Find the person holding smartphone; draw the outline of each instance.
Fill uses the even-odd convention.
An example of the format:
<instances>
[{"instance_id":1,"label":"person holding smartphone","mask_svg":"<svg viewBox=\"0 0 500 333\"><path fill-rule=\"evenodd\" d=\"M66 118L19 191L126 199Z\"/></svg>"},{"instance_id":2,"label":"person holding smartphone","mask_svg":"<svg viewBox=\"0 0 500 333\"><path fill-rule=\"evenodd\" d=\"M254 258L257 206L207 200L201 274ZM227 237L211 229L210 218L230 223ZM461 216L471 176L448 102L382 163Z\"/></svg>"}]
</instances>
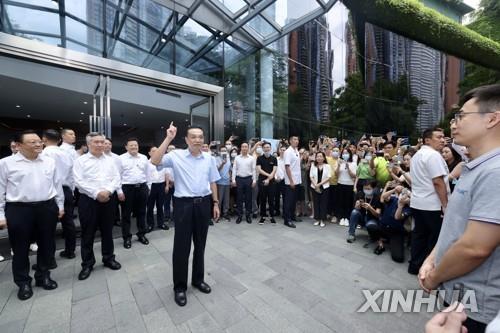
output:
<instances>
[{"instance_id":1,"label":"person holding smartphone","mask_svg":"<svg viewBox=\"0 0 500 333\"><path fill-rule=\"evenodd\" d=\"M219 208L221 214L220 218L216 220L218 223L221 217L228 221L230 221L229 215L228 213L229 209L230 195L230 175L231 165L229 153L226 146L221 146L219 152L218 156L216 158L216 162L220 177L220 180L216 182L218 190Z\"/></svg>"}]
</instances>

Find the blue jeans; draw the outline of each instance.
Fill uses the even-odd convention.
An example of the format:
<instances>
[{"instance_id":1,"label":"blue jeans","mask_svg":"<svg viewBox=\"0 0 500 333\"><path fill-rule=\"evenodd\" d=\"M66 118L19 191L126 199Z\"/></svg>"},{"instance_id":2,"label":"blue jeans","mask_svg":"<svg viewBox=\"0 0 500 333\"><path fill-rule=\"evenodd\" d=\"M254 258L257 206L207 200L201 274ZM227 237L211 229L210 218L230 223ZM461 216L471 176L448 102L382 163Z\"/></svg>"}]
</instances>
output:
<instances>
[{"instance_id":1,"label":"blue jeans","mask_svg":"<svg viewBox=\"0 0 500 333\"><path fill-rule=\"evenodd\" d=\"M363 226L372 225L378 225L379 221L376 219L371 219L369 220L367 216L362 214L359 210L355 209L353 209L350 216L349 223L349 235L355 235L356 226L359 225ZM371 229L367 228L370 235L371 237Z\"/></svg>"}]
</instances>

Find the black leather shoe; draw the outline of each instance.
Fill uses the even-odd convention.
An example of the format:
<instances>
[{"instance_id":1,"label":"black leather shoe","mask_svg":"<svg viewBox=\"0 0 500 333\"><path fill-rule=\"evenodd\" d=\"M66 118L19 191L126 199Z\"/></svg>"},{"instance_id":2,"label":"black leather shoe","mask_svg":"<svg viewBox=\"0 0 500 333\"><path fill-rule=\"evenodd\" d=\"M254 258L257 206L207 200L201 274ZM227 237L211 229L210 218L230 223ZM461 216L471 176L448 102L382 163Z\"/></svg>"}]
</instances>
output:
<instances>
[{"instance_id":1,"label":"black leather shoe","mask_svg":"<svg viewBox=\"0 0 500 333\"><path fill-rule=\"evenodd\" d=\"M252 218L257 218L258 217L257 214L252 214Z\"/></svg>"},{"instance_id":2,"label":"black leather shoe","mask_svg":"<svg viewBox=\"0 0 500 333\"><path fill-rule=\"evenodd\" d=\"M200 291L206 294L209 294L211 292L211 288L210 287L207 283L203 282L202 282L198 284L192 284L193 286L194 287Z\"/></svg>"},{"instance_id":3,"label":"black leather shoe","mask_svg":"<svg viewBox=\"0 0 500 333\"><path fill-rule=\"evenodd\" d=\"M276 224L276 221L272 216L270 221L271 223L272 224Z\"/></svg>"},{"instance_id":4,"label":"black leather shoe","mask_svg":"<svg viewBox=\"0 0 500 333\"><path fill-rule=\"evenodd\" d=\"M382 254L385 250L385 247L379 245L375 248L374 253L374 254L378 255Z\"/></svg>"},{"instance_id":5,"label":"black leather shoe","mask_svg":"<svg viewBox=\"0 0 500 333\"><path fill-rule=\"evenodd\" d=\"M49 277L48 276L40 280L36 280L35 284L37 287L41 287L46 290L52 290L57 288L58 286L56 282Z\"/></svg>"},{"instance_id":6,"label":"black leather shoe","mask_svg":"<svg viewBox=\"0 0 500 333\"><path fill-rule=\"evenodd\" d=\"M252 222L252 218L249 216L246 217L246 222L249 224L253 223Z\"/></svg>"},{"instance_id":7,"label":"black leather shoe","mask_svg":"<svg viewBox=\"0 0 500 333\"><path fill-rule=\"evenodd\" d=\"M237 223L235 224L240 224L242 220L242 217L238 217L235 222Z\"/></svg>"},{"instance_id":8,"label":"black leather shoe","mask_svg":"<svg viewBox=\"0 0 500 333\"><path fill-rule=\"evenodd\" d=\"M82 268L81 272L79 273L78 278L79 280L83 280L87 279L90 275L92 270L92 267L84 267L86 268Z\"/></svg>"},{"instance_id":9,"label":"black leather shoe","mask_svg":"<svg viewBox=\"0 0 500 333\"><path fill-rule=\"evenodd\" d=\"M138 241L144 245L148 245L149 243L148 239L143 235L139 236L138 237Z\"/></svg>"},{"instance_id":10,"label":"black leather shoe","mask_svg":"<svg viewBox=\"0 0 500 333\"><path fill-rule=\"evenodd\" d=\"M154 230L154 226L148 226L146 229L146 233L149 233Z\"/></svg>"},{"instance_id":11,"label":"black leather shoe","mask_svg":"<svg viewBox=\"0 0 500 333\"><path fill-rule=\"evenodd\" d=\"M74 252L69 252L65 250L63 251L61 251L60 254L61 257L69 259L72 259L76 257Z\"/></svg>"},{"instance_id":12,"label":"black leather shoe","mask_svg":"<svg viewBox=\"0 0 500 333\"><path fill-rule=\"evenodd\" d=\"M186 305L187 301L187 299L185 291L175 291L175 301L178 305L182 307Z\"/></svg>"},{"instance_id":13,"label":"black leather shoe","mask_svg":"<svg viewBox=\"0 0 500 333\"><path fill-rule=\"evenodd\" d=\"M163 230L168 230L170 229L168 225L165 223L159 226L159 228Z\"/></svg>"},{"instance_id":14,"label":"black leather shoe","mask_svg":"<svg viewBox=\"0 0 500 333\"><path fill-rule=\"evenodd\" d=\"M18 299L22 300L26 300L32 297L33 295L33 293L32 288L30 284L26 284L21 286L20 285L17 295Z\"/></svg>"},{"instance_id":15,"label":"black leather shoe","mask_svg":"<svg viewBox=\"0 0 500 333\"><path fill-rule=\"evenodd\" d=\"M104 266L109 268L113 270L117 270L121 269L121 264L115 260L113 259L103 263Z\"/></svg>"},{"instance_id":16,"label":"black leather shoe","mask_svg":"<svg viewBox=\"0 0 500 333\"><path fill-rule=\"evenodd\" d=\"M127 238L123 240L125 241L124 242L123 245L125 249L130 249L131 247L131 238Z\"/></svg>"},{"instance_id":17,"label":"black leather shoe","mask_svg":"<svg viewBox=\"0 0 500 333\"><path fill-rule=\"evenodd\" d=\"M284 225L291 228L296 228L296 225L292 222L285 222Z\"/></svg>"},{"instance_id":18,"label":"black leather shoe","mask_svg":"<svg viewBox=\"0 0 500 333\"><path fill-rule=\"evenodd\" d=\"M297 217L293 217L290 219L294 222L301 222L303 221L299 218Z\"/></svg>"}]
</instances>

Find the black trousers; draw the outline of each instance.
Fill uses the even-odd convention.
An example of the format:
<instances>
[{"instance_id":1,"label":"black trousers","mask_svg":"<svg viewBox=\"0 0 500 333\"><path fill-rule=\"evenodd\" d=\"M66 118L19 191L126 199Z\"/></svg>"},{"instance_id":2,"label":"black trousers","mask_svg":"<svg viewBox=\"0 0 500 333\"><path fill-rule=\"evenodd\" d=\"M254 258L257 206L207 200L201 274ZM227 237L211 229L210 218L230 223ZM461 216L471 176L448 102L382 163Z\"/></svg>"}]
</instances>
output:
<instances>
[{"instance_id":1,"label":"black trousers","mask_svg":"<svg viewBox=\"0 0 500 333\"><path fill-rule=\"evenodd\" d=\"M328 189L328 213L333 216L337 216L339 208L338 210L339 205L337 204L339 203L338 198L338 185L333 185L331 183Z\"/></svg>"},{"instance_id":2,"label":"black trousers","mask_svg":"<svg viewBox=\"0 0 500 333\"><path fill-rule=\"evenodd\" d=\"M78 205L78 211L82 231L81 240L81 247L82 267L92 267L96 262L93 249L95 235L98 228L101 235L101 245L102 261L107 262L114 259L114 246L112 233L114 221L116 202L116 197L112 195L110 200L105 203L101 203L91 198L81 193Z\"/></svg>"},{"instance_id":3,"label":"black trousers","mask_svg":"<svg viewBox=\"0 0 500 333\"><path fill-rule=\"evenodd\" d=\"M32 238L36 240L38 246L37 257L37 270L35 273L35 279L38 280L42 279L46 276L50 276L49 265L53 257L53 250L55 247L55 232L58 219L59 208L53 199L47 201L35 203L17 203L7 202L5 206L5 214L8 226L8 235L12 250L14 254L12 261L13 278L16 285L21 286L26 284L30 284L32 280L30 276L29 248Z\"/></svg>"},{"instance_id":4,"label":"black trousers","mask_svg":"<svg viewBox=\"0 0 500 333\"><path fill-rule=\"evenodd\" d=\"M164 209L164 215L166 219L173 219L173 210L171 213L171 204L174 192L175 192L175 186L172 187L168 189L170 190L165 194Z\"/></svg>"},{"instance_id":5,"label":"black trousers","mask_svg":"<svg viewBox=\"0 0 500 333\"><path fill-rule=\"evenodd\" d=\"M278 182L276 182L275 189L275 193L274 204L275 212L274 216L279 216L280 214L280 208L281 206L280 197L284 197L285 188L284 181L282 180Z\"/></svg>"},{"instance_id":6,"label":"black trousers","mask_svg":"<svg viewBox=\"0 0 500 333\"><path fill-rule=\"evenodd\" d=\"M290 185L284 185L285 189L284 191L283 206L283 218L285 223L289 223L295 215L296 203L297 185L293 190Z\"/></svg>"},{"instance_id":7,"label":"black trousers","mask_svg":"<svg viewBox=\"0 0 500 333\"><path fill-rule=\"evenodd\" d=\"M125 200L122 206L122 235L124 239L131 237L130 227L131 229L131 216L133 211L135 215L137 223L137 236L143 236L146 232L146 209L149 192L148 186L144 183L142 184L126 185L122 185L123 192L125 196Z\"/></svg>"},{"instance_id":8,"label":"black trousers","mask_svg":"<svg viewBox=\"0 0 500 333\"><path fill-rule=\"evenodd\" d=\"M194 245L193 256L192 279L192 284L198 284L204 281L204 256L205 248L212 208L212 199L210 195L205 197L193 198L174 198L175 212L175 228L173 252L172 256L174 291L185 291L187 288L188 268L191 245L191 240Z\"/></svg>"},{"instance_id":9,"label":"black trousers","mask_svg":"<svg viewBox=\"0 0 500 333\"><path fill-rule=\"evenodd\" d=\"M164 222L164 206L166 195L165 190L166 182L160 183L153 183L151 188L151 192L149 194L147 205L147 222L149 226L154 227L154 210L155 204L157 211L157 226L161 226Z\"/></svg>"},{"instance_id":10,"label":"black trousers","mask_svg":"<svg viewBox=\"0 0 500 333\"><path fill-rule=\"evenodd\" d=\"M438 239L442 224L441 211L426 211L417 209L413 209L414 222L415 226L412 232L411 257L409 266L414 270L418 271L426 258L430 253L434 247Z\"/></svg>"},{"instance_id":11,"label":"black trousers","mask_svg":"<svg viewBox=\"0 0 500 333\"><path fill-rule=\"evenodd\" d=\"M237 200L237 212L239 217L243 217L243 203L245 203L245 213L246 217L250 217L252 213L252 183L253 181L252 176L244 177L240 177L236 176Z\"/></svg>"},{"instance_id":12,"label":"black trousers","mask_svg":"<svg viewBox=\"0 0 500 333\"><path fill-rule=\"evenodd\" d=\"M314 190L311 191L313 196L314 208L314 219L317 220L321 220L325 221L327 219L328 207L329 192L329 188L325 189L323 189L322 193L318 193Z\"/></svg>"},{"instance_id":13,"label":"black trousers","mask_svg":"<svg viewBox=\"0 0 500 333\"><path fill-rule=\"evenodd\" d=\"M62 228L65 241L65 251L71 253L75 252L76 242L76 230L74 221L73 217L74 211L74 197L73 192L71 188L67 186L63 186L64 196L65 196L64 205L64 209L65 213L62 218L61 221Z\"/></svg>"},{"instance_id":14,"label":"black trousers","mask_svg":"<svg viewBox=\"0 0 500 333\"><path fill-rule=\"evenodd\" d=\"M378 224L367 227L370 235L374 239L378 240L382 238L386 239L390 241L390 251L392 260L400 263L404 262L404 246L405 230L393 228L379 223Z\"/></svg>"},{"instance_id":15,"label":"black trousers","mask_svg":"<svg viewBox=\"0 0 500 333\"><path fill-rule=\"evenodd\" d=\"M275 198L276 184L272 181L266 186L261 182L259 185L260 212L260 217L267 217L266 208L266 204L270 205L269 206L269 216L274 218L275 208L274 204Z\"/></svg>"},{"instance_id":16,"label":"black trousers","mask_svg":"<svg viewBox=\"0 0 500 333\"><path fill-rule=\"evenodd\" d=\"M341 219L344 218L349 219L351 213L354 207L354 194L353 190L354 186L353 185L349 185L337 184L337 197L336 199L338 203L338 207L337 218Z\"/></svg>"}]
</instances>

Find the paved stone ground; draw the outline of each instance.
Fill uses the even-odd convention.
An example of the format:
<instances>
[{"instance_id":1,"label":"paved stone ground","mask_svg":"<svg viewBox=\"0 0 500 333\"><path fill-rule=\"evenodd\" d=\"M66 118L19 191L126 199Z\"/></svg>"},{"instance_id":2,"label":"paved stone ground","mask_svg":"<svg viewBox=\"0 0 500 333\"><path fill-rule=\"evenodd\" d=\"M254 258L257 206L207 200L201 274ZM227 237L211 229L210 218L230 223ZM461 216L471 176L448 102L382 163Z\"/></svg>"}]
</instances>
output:
<instances>
[{"instance_id":1,"label":"paved stone ground","mask_svg":"<svg viewBox=\"0 0 500 333\"><path fill-rule=\"evenodd\" d=\"M97 264L89 280L78 282L77 275L80 269L80 260L58 260L59 267L51 274L60 287L52 292L34 287L34 297L21 303L16 296L17 289L12 281L10 261L0 262L0 333L29 332L170 332L233 332L237 333L252 332L313 332L421 332L430 315L405 313L377 314L372 312L361 314L355 311L365 302L361 289L417 289L416 278L405 273L407 265L392 262L388 253L378 256L372 253L373 247L362 248L367 239L363 231L355 244L345 243L346 227L328 224L324 229L312 226L311 221L298 223L297 229L288 229L281 224L271 225L220 223L210 228L206 252L206 280L214 289L209 296L189 288L187 307L179 308L173 300L171 263L173 231L156 231L148 235L152 243L147 247L135 241L131 250L124 250L121 239L115 240L117 258L124 267L118 271L112 271ZM96 244L96 254L100 253L100 244Z\"/></svg>"}]
</instances>

